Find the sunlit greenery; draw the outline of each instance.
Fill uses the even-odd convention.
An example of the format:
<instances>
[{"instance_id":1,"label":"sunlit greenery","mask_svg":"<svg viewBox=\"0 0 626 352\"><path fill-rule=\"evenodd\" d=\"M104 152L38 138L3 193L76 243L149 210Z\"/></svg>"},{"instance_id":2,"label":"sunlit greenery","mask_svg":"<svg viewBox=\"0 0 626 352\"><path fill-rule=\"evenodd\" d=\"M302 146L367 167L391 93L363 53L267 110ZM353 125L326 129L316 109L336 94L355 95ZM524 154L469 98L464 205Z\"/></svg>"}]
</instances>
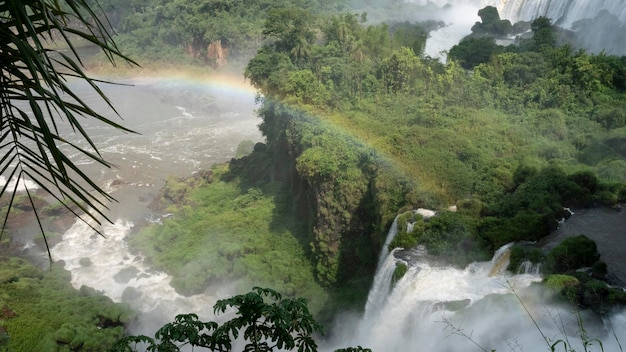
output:
<instances>
[{"instance_id":1,"label":"sunlit greenery","mask_svg":"<svg viewBox=\"0 0 626 352\"><path fill-rule=\"evenodd\" d=\"M125 335L125 325L132 321L134 314L128 307L113 303L110 299L87 287L76 290L70 284L70 273L57 265L46 271L37 268L23 259L13 258L1 258L0 263L0 305L2 310L0 317L0 351L68 351L72 350L105 351L118 339Z\"/></svg>"},{"instance_id":2,"label":"sunlit greenery","mask_svg":"<svg viewBox=\"0 0 626 352\"><path fill-rule=\"evenodd\" d=\"M308 298L314 311L319 312L326 299L326 295L319 285L315 283L314 271L310 261L310 253L302 243L303 221L294 217L286 201L287 194L282 183L261 183L251 185L235 179L225 182L227 166L223 165L214 169L212 182L202 183L202 187L192 187L183 180L169 178L164 189L165 194L177 194L176 203L162 210L171 214L161 225L150 225L131 237L130 244L148 256L152 267L165 270L174 277L171 283L179 293L188 295L201 293L211 285L217 285L229 282L238 282L241 290L256 285L270 286L288 296L298 296Z\"/></svg>"}]
</instances>

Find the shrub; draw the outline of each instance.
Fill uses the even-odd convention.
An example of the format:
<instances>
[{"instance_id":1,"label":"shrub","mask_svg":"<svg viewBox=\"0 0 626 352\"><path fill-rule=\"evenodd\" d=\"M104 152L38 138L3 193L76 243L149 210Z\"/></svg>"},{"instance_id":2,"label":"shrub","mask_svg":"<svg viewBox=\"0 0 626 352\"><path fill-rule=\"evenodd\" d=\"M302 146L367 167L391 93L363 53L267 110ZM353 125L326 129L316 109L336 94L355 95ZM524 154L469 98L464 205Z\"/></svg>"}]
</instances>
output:
<instances>
[{"instance_id":1,"label":"shrub","mask_svg":"<svg viewBox=\"0 0 626 352\"><path fill-rule=\"evenodd\" d=\"M584 235L580 235L567 238L548 253L544 266L547 273L563 273L583 267L589 267L599 260L600 256L595 242Z\"/></svg>"},{"instance_id":2,"label":"shrub","mask_svg":"<svg viewBox=\"0 0 626 352\"><path fill-rule=\"evenodd\" d=\"M532 262L533 264L543 262L544 256L541 250L537 248L533 248L528 246L516 244L511 248L511 253L509 263L507 270L516 273L520 270L520 266L523 262L528 261Z\"/></svg>"},{"instance_id":3,"label":"shrub","mask_svg":"<svg viewBox=\"0 0 626 352\"><path fill-rule=\"evenodd\" d=\"M401 263L397 263L394 271L392 277L392 285L393 285L397 282L405 275L408 270L408 266L404 263L400 262Z\"/></svg>"},{"instance_id":4,"label":"shrub","mask_svg":"<svg viewBox=\"0 0 626 352\"><path fill-rule=\"evenodd\" d=\"M555 275L550 275L544 278L542 282L544 286L556 291L561 291L566 288L576 286L580 284L580 281L576 277L568 275L560 274L553 274Z\"/></svg>"}]
</instances>

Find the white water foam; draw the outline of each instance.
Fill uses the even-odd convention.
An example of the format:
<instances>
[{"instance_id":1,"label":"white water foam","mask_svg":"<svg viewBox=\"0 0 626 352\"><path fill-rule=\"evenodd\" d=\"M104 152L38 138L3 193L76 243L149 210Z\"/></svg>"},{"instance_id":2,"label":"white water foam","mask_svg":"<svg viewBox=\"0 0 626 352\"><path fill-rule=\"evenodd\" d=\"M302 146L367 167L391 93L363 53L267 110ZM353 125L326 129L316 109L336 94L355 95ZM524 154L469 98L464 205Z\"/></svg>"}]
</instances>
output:
<instances>
[{"instance_id":1,"label":"white water foam","mask_svg":"<svg viewBox=\"0 0 626 352\"><path fill-rule=\"evenodd\" d=\"M130 253L125 238L133 226L132 223L120 219L113 224L106 224L102 226L103 237L99 235L85 223L79 220L63 235L63 240L52 248L52 253L55 259L62 259L65 263L65 269L72 273L72 285L78 289L83 285L93 288L109 297L116 302L126 301L131 307L143 313L158 312L166 317L173 318L176 314L194 312L205 315L210 314L210 309L216 301L215 295L208 293L187 297L180 295L169 284L172 277L162 272L152 270L144 264L142 256Z\"/></svg>"},{"instance_id":2,"label":"white water foam","mask_svg":"<svg viewBox=\"0 0 626 352\"><path fill-rule=\"evenodd\" d=\"M430 264L424 261L411 264L408 271L378 307L376 312L366 312L363 317L355 321L339 320L334 330L335 339L321 350L330 351L342 347L359 345L377 351L397 352L412 351L448 351L477 350L476 342L487 350L495 349L499 351L536 351L549 350L533 321L537 323L548 338L563 338L566 332L569 347L577 349L582 346L577 329L577 318L569 306L559 306L548 302L538 288L533 288L530 284L542 280L537 272L518 274L505 273L502 268L508 263L509 244L495 253L491 261L473 263L464 269ZM619 341L626 341L626 315L622 312L617 312L599 325L596 317L586 315L583 311L582 315L589 338L599 338L604 343L604 351L614 351L619 350L611 329L618 335ZM378 282L374 285L389 285L389 282ZM588 351L598 351L597 345ZM372 287L372 292L382 288ZM391 269L385 264L385 270Z\"/></svg>"},{"instance_id":3,"label":"white water foam","mask_svg":"<svg viewBox=\"0 0 626 352\"><path fill-rule=\"evenodd\" d=\"M15 188L17 192L23 192L27 189L32 191L37 189L40 187L36 183L31 180L26 179L22 178L18 181L14 176L9 182L7 186L7 191L13 191ZM0 175L0 188L4 187L7 183L6 177ZM16 187L17 184L17 189Z\"/></svg>"}]
</instances>

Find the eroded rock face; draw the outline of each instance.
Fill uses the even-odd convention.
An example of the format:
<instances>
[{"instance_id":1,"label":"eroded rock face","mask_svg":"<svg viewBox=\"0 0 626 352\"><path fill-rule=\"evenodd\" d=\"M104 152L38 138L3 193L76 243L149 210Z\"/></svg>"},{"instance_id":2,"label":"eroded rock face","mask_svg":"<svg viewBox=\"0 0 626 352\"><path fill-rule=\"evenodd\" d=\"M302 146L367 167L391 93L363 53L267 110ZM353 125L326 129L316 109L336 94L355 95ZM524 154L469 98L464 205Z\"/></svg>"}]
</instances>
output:
<instances>
[{"instance_id":1,"label":"eroded rock face","mask_svg":"<svg viewBox=\"0 0 626 352\"><path fill-rule=\"evenodd\" d=\"M212 42L208 45L207 52L207 58L209 62L213 67L217 68L225 66L227 63L227 56L228 52L227 49L222 46L221 40L217 40Z\"/></svg>"}]
</instances>

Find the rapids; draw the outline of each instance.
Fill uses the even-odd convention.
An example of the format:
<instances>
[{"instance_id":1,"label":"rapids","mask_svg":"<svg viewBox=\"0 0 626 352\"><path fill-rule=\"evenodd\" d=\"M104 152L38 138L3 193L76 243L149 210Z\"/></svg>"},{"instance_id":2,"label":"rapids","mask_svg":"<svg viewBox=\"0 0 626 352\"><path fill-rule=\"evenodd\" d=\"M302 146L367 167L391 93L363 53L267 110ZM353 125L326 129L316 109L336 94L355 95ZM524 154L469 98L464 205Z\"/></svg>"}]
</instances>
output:
<instances>
[{"instance_id":1,"label":"rapids","mask_svg":"<svg viewBox=\"0 0 626 352\"><path fill-rule=\"evenodd\" d=\"M62 241L50 249L53 260L63 262L66 269L72 273L72 283L77 289L84 285L101 292L118 302L127 302L134 309L145 314L147 325L140 326L133 332L153 334L156 329L180 313L196 312L202 317L212 316L212 307L216 299L230 297L233 293L225 286L209 289L205 295L186 297L179 295L169 284L171 277L151 269L144 263L142 257L129 251L126 241L136 224L159 221L164 214L155 214L148 206L169 175L186 177L217 162L225 162L234 157L237 146L242 140L261 141L262 137L257 126L259 121L254 111L256 107L254 90L243 82L243 78L212 78L205 80L177 75L142 77L122 82L128 85L104 85L102 88L124 120L120 123L140 134L125 134L87 120L83 126L99 148L104 158L117 166L111 169L103 168L78 154L70 155L75 162L82 164L83 170L117 200L106 214L114 223L101 226L102 237L78 219L62 237ZM91 89L81 82L72 82L73 88L91 106L115 121L120 120ZM20 236L24 253L47 264L47 255L44 248L35 244L32 237ZM32 232L32 236L40 236L38 229L23 232ZM75 141L84 146L85 141Z\"/></svg>"}]
</instances>

